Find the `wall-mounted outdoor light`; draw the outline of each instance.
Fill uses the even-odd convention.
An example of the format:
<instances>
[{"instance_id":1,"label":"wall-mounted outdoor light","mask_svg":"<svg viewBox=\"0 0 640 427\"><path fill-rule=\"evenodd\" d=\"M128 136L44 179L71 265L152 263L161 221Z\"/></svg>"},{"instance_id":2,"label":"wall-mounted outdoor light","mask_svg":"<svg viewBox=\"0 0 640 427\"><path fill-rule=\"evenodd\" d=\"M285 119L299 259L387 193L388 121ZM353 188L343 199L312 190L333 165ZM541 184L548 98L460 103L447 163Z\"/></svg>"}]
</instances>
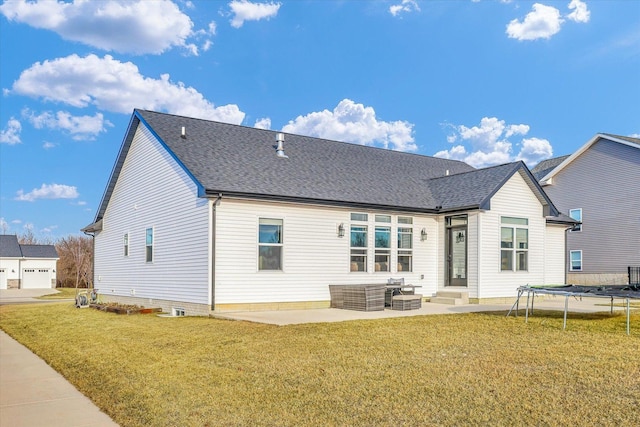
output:
<instances>
[{"instance_id":1,"label":"wall-mounted outdoor light","mask_svg":"<svg viewBox=\"0 0 640 427\"><path fill-rule=\"evenodd\" d=\"M340 238L344 237L345 233L345 228L344 223L340 223L338 226L337 230L337 234Z\"/></svg>"},{"instance_id":2,"label":"wall-mounted outdoor light","mask_svg":"<svg viewBox=\"0 0 640 427\"><path fill-rule=\"evenodd\" d=\"M421 239L421 241L426 241L428 236L426 229L427 228L423 228L420 233Z\"/></svg>"},{"instance_id":3,"label":"wall-mounted outdoor light","mask_svg":"<svg viewBox=\"0 0 640 427\"><path fill-rule=\"evenodd\" d=\"M462 233L461 231L457 233L456 238L456 243L460 243L465 241L465 237L463 231Z\"/></svg>"}]
</instances>

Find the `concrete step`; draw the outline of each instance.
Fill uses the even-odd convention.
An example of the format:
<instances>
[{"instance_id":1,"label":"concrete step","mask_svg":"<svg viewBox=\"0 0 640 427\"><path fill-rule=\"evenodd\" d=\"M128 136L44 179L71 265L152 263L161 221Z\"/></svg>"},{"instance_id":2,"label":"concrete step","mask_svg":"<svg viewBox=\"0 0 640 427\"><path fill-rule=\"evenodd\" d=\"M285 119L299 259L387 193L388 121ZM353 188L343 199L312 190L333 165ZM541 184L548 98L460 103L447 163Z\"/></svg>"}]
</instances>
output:
<instances>
[{"instance_id":1,"label":"concrete step","mask_svg":"<svg viewBox=\"0 0 640 427\"><path fill-rule=\"evenodd\" d=\"M436 294L437 297L454 298L459 298L464 300L468 302L468 292L462 291L438 291Z\"/></svg>"},{"instance_id":2,"label":"concrete step","mask_svg":"<svg viewBox=\"0 0 640 427\"><path fill-rule=\"evenodd\" d=\"M460 298L442 297L437 296L430 299L430 303L442 304L451 305L461 305L466 304L463 299Z\"/></svg>"}]
</instances>

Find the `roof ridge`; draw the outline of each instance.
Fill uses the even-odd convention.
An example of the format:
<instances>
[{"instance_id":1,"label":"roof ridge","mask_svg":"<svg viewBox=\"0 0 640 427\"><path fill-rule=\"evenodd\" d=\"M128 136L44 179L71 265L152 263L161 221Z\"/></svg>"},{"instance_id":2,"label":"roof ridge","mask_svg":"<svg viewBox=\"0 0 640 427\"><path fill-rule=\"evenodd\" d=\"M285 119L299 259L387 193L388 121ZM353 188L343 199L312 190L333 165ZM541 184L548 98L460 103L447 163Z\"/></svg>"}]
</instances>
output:
<instances>
[{"instance_id":1,"label":"roof ridge","mask_svg":"<svg viewBox=\"0 0 640 427\"><path fill-rule=\"evenodd\" d=\"M463 161L454 159L449 159L411 152L396 150L353 142L343 141L333 139L325 138L297 133L287 132L280 130L264 129L238 124L231 123L208 119L199 118L180 115L136 108L134 111L144 112L187 119L188 120L195 120L203 122L220 124L238 128L250 129L267 133L281 133L299 138L299 137L308 138L314 140L332 143L347 144L350 146L362 147L364 149L369 149L382 150L388 152L392 152L404 155L413 156L424 157L443 160L449 162L453 162L470 166L472 166Z\"/></svg>"},{"instance_id":2,"label":"roof ridge","mask_svg":"<svg viewBox=\"0 0 640 427\"><path fill-rule=\"evenodd\" d=\"M484 168L476 169L469 171L464 172L460 172L452 174L428 179L428 181L439 180L437 179L442 179L454 176L459 176L465 174L475 173L488 170L511 165L515 165L524 164L522 160L517 161L505 163L498 165L489 166Z\"/></svg>"}]
</instances>

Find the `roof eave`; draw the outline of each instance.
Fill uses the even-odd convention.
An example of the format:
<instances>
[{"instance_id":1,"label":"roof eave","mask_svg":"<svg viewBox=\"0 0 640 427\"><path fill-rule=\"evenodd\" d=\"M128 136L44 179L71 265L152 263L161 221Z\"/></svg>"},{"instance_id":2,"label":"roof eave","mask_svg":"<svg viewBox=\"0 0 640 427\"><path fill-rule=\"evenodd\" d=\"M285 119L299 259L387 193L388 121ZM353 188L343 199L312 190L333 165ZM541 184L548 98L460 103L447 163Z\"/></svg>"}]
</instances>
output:
<instances>
[{"instance_id":1,"label":"roof eave","mask_svg":"<svg viewBox=\"0 0 640 427\"><path fill-rule=\"evenodd\" d=\"M628 146L635 148L640 148L640 146L636 144L608 134L598 133L576 151L554 168L546 175L539 180L544 185L553 184L552 178L556 175L575 159L588 149L594 144L601 139L605 139Z\"/></svg>"},{"instance_id":2,"label":"roof eave","mask_svg":"<svg viewBox=\"0 0 640 427\"><path fill-rule=\"evenodd\" d=\"M334 200L307 198L279 195L238 192L233 192L209 189L205 191L205 197L210 198L219 198L217 197L244 199L296 203L329 206L354 208L361 209L372 209L434 214L439 214L441 210L434 208L407 206L402 206L374 203Z\"/></svg>"}]
</instances>

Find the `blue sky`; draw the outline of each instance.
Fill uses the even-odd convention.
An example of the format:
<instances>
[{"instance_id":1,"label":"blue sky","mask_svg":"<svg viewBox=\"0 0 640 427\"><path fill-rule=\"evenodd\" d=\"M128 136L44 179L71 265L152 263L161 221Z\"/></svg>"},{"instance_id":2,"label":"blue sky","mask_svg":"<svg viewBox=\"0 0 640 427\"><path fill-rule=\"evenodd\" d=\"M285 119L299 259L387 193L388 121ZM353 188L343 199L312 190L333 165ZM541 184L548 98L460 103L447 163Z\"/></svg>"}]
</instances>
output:
<instances>
[{"instance_id":1,"label":"blue sky","mask_svg":"<svg viewBox=\"0 0 640 427\"><path fill-rule=\"evenodd\" d=\"M486 0L272 1L78 1L69 2L41 1L3 1L0 11L0 232L20 234L29 227L38 238L53 239L76 233L93 220L134 108L148 109L462 160L477 168L522 159L532 168L540 160L573 152L599 132L640 136L640 0L490 1Z\"/></svg>"}]
</instances>

